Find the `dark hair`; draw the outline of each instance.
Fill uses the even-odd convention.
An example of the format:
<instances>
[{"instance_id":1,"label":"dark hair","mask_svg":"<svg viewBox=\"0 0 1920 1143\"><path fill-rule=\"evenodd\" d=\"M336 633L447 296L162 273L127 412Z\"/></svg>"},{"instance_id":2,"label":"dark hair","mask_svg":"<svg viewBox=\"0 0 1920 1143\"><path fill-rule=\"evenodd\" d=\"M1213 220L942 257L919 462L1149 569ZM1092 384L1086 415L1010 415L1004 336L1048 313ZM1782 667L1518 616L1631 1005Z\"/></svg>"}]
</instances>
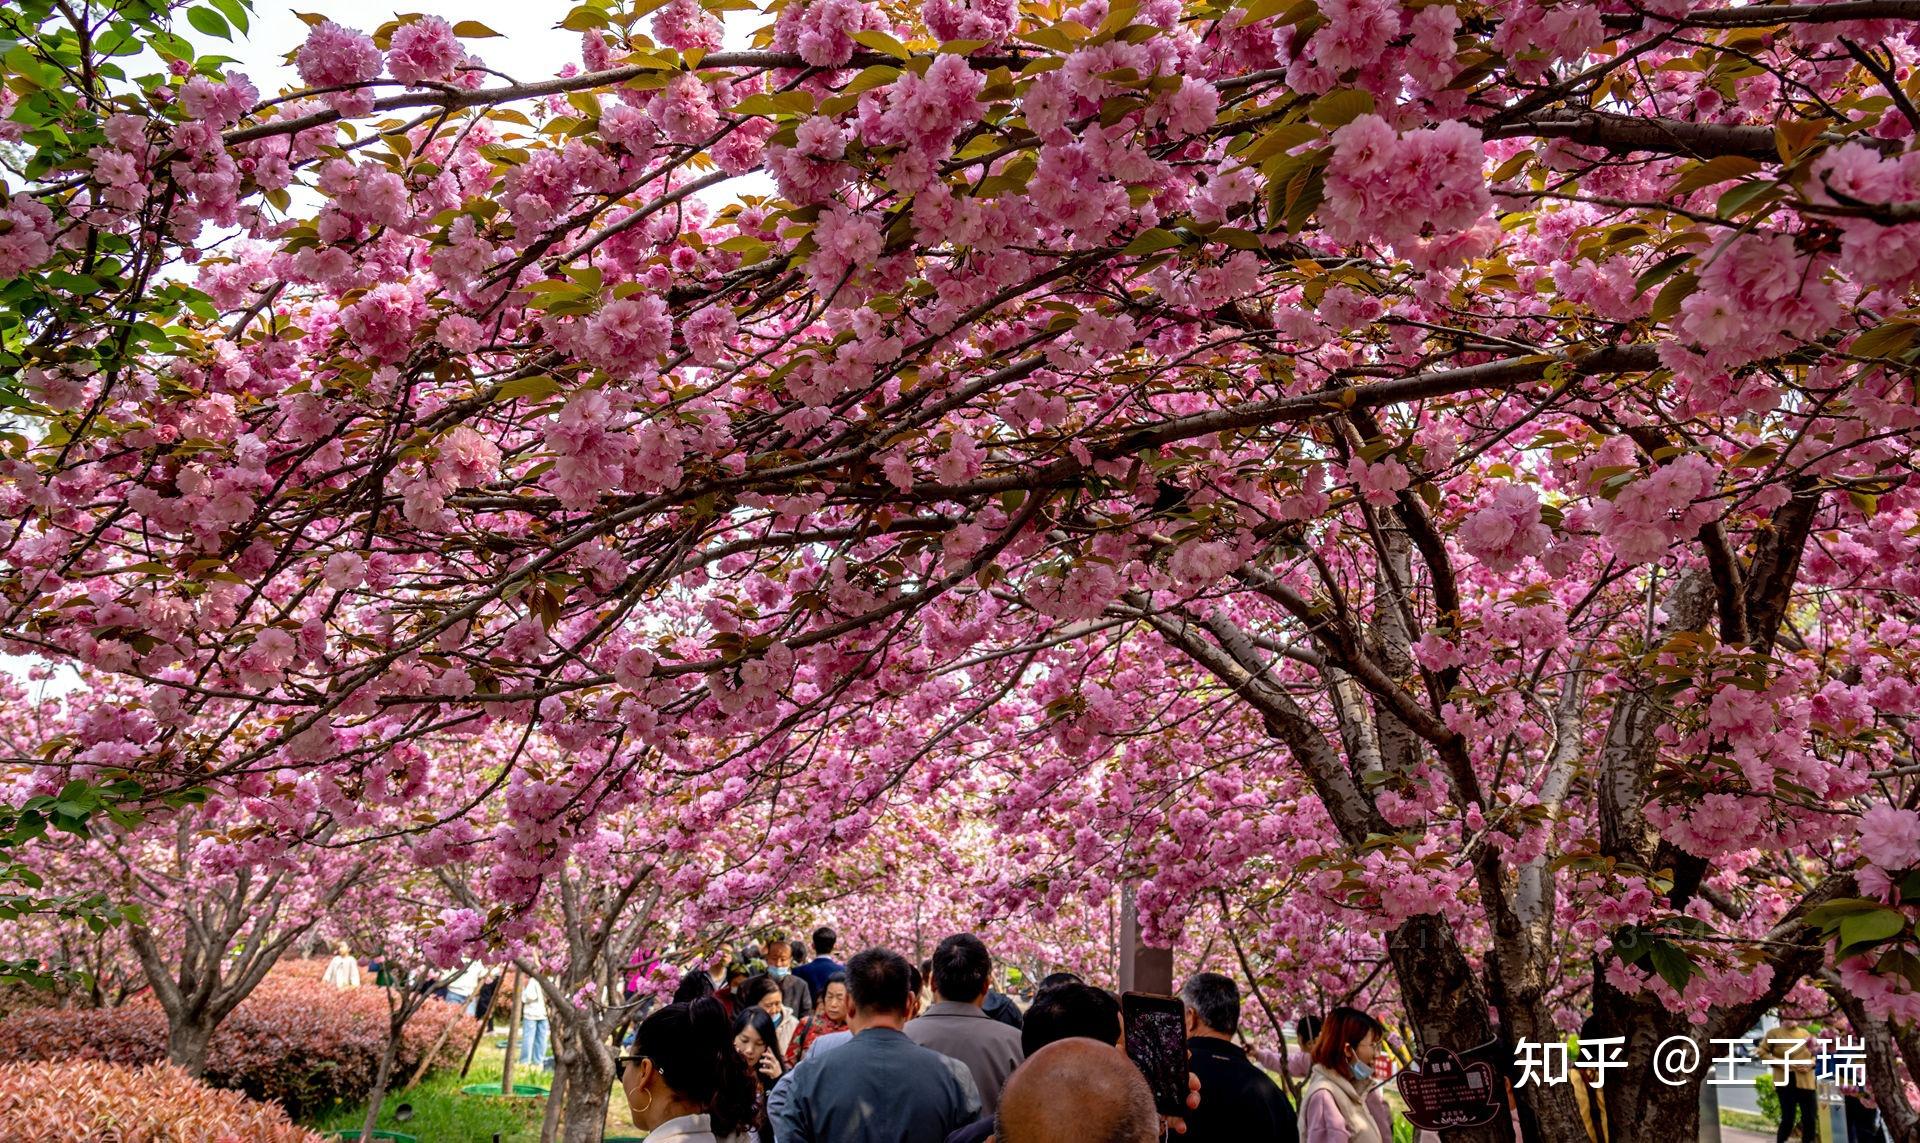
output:
<instances>
[{"instance_id":1,"label":"dark hair","mask_svg":"<svg viewBox=\"0 0 1920 1143\"><path fill-rule=\"evenodd\" d=\"M902 1014L906 1012L910 990L912 968L903 957L889 950L875 948L864 950L849 959L846 970L849 992L856 1009L863 1013L889 1013Z\"/></svg>"},{"instance_id":2,"label":"dark hair","mask_svg":"<svg viewBox=\"0 0 1920 1143\"><path fill-rule=\"evenodd\" d=\"M802 962L806 955L806 949L802 942L798 940L792 940L789 945L791 952L792 960L796 963Z\"/></svg>"},{"instance_id":3,"label":"dark hair","mask_svg":"<svg viewBox=\"0 0 1920 1143\"><path fill-rule=\"evenodd\" d=\"M733 1023L733 1035L737 1037L741 1030L747 1027L752 1027L768 1051L779 1052L779 1046L776 1029L770 1016L763 1010L756 1006L748 1006L742 1008L735 1017Z\"/></svg>"},{"instance_id":4,"label":"dark hair","mask_svg":"<svg viewBox=\"0 0 1920 1143\"><path fill-rule=\"evenodd\" d=\"M944 939L936 949L932 961L932 973L935 989L943 1000L969 1002L977 1000L987 990L992 964L986 945L972 934L958 934Z\"/></svg>"},{"instance_id":5,"label":"dark hair","mask_svg":"<svg viewBox=\"0 0 1920 1143\"><path fill-rule=\"evenodd\" d=\"M762 998L769 993L781 994L781 986L770 974L760 973L749 977L739 988L738 997L741 1004L751 1007L757 1005Z\"/></svg>"},{"instance_id":6,"label":"dark hair","mask_svg":"<svg viewBox=\"0 0 1920 1143\"><path fill-rule=\"evenodd\" d=\"M837 933L831 927L821 926L814 931L811 938L813 948L817 955L826 956L831 954L837 942Z\"/></svg>"},{"instance_id":7,"label":"dark hair","mask_svg":"<svg viewBox=\"0 0 1920 1143\"><path fill-rule=\"evenodd\" d=\"M1070 983L1083 983L1083 977L1073 972L1062 971L1049 974L1040 981L1037 987L1038 991Z\"/></svg>"},{"instance_id":8,"label":"dark hair","mask_svg":"<svg viewBox=\"0 0 1920 1143\"><path fill-rule=\"evenodd\" d=\"M1310 1053L1314 1063L1337 1073L1346 1067L1346 1050L1360 1043L1370 1033L1384 1038L1387 1030L1382 1023L1365 1012L1349 1007L1342 1006L1332 1009L1311 1048Z\"/></svg>"},{"instance_id":9,"label":"dark hair","mask_svg":"<svg viewBox=\"0 0 1920 1143\"><path fill-rule=\"evenodd\" d=\"M634 1055L651 1060L665 1083L679 1098L710 1113L715 1135L728 1136L753 1123L757 1112L758 1087L734 1047L724 1007L713 997L703 997L690 1002L670 1004L650 1014L637 1028Z\"/></svg>"},{"instance_id":10,"label":"dark hair","mask_svg":"<svg viewBox=\"0 0 1920 1143\"><path fill-rule=\"evenodd\" d=\"M1605 1019L1597 1014L1591 1014L1584 1019L1578 1033L1578 1040L1584 1043L1608 1037L1609 1033Z\"/></svg>"},{"instance_id":11,"label":"dark hair","mask_svg":"<svg viewBox=\"0 0 1920 1143\"><path fill-rule=\"evenodd\" d=\"M1203 971L1187 979L1179 994L1183 1002L1196 1013L1202 1023L1211 1030L1229 1036L1237 1033L1241 1007L1240 996L1235 982L1224 974Z\"/></svg>"},{"instance_id":12,"label":"dark hair","mask_svg":"<svg viewBox=\"0 0 1920 1143\"><path fill-rule=\"evenodd\" d=\"M712 996L715 991L714 982L704 970L694 969L683 975L672 997L673 1002L687 1002L706 996Z\"/></svg>"},{"instance_id":13,"label":"dark hair","mask_svg":"<svg viewBox=\"0 0 1920 1143\"><path fill-rule=\"evenodd\" d=\"M1300 1018L1296 1025L1296 1033L1299 1044L1302 1050L1309 1050L1318 1035L1323 1023L1322 1017L1315 1015L1307 1015Z\"/></svg>"},{"instance_id":14,"label":"dark hair","mask_svg":"<svg viewBox=\"0 0 1920 1143\"><path fill-rule=\"evenodd\" d=\"M922 969L909 963L908 967L909 975L909 994L916 997L921 992L925 982L925 974Z\"/></svg>"},{"instance_id":15,"label":"dark hair","mask_svg":"<svg viewBox=\"0 0 1920 1143\"><path fill-rule=\"evenodd\" d=\"M848 985L848 978L845 971L836 971L828 976L824 982L821 991L821 995L823 998L828 988L835 984Z\"/></svg>"},{"instance_id":16,"label":"dark hair","mask_svg":"<svg viewBox=\"0 0 1920 1143\"><path fill-rule=\"evenodd\" d=\"M1082 1037L1097 1040L1109 1045L1117 1043L1122 1033L1121 1008L1110 992L1075 980L1040 989L1026 1013L1022 1030L1023 1055L1030 1056L1046 1045L1063 1039Z\"/></svg>"}]
</instances>

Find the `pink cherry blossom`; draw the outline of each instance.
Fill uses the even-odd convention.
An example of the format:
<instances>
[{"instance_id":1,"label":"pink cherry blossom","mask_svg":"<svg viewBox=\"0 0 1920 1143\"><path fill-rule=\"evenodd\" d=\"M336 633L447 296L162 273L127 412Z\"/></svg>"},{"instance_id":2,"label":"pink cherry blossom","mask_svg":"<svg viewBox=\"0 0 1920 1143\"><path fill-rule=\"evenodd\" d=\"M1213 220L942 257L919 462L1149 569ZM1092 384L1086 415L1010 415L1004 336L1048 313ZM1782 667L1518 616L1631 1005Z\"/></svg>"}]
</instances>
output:
<instances>
[{"instance_id":1,"label":"pink cherry blossom","mask_svg":"<svg viewBox=\"0 0 1920 1143\"><path fill-rule=\"evenodd\" d=\"M440 17L428 15L404 24L393 32L387 54L387 69L394 78L409 85L417 85L427 81L441 82L451 79L465 59L465 52L449 23Z\"/></svg>"}]
</instances>

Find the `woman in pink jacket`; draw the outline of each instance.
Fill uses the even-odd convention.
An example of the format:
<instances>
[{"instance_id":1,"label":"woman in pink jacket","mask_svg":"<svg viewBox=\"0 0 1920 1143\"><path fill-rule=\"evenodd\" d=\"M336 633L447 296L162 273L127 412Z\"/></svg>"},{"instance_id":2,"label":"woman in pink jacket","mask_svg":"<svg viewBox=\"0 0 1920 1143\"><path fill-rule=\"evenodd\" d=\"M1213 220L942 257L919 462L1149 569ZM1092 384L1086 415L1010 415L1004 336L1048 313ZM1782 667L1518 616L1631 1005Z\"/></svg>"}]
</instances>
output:
<instances>
[{"instance_id":1,"label":"woman in pink jacket","mask_svg":"<svg viewBox=\"0 0 1920 1143\"><path fill-rule=\"evenodd\" d=\"M1387 1029L1377 1020L1358 1009L1339 1007L1330 1012L1310 1049L1311 1065L1306 1086L1301 1097L1299 1122L1301 1143L1393 1143L1390 1114L1372 1078L1374 1063L1382 1048Z\"/></svg>"}]
</instances>

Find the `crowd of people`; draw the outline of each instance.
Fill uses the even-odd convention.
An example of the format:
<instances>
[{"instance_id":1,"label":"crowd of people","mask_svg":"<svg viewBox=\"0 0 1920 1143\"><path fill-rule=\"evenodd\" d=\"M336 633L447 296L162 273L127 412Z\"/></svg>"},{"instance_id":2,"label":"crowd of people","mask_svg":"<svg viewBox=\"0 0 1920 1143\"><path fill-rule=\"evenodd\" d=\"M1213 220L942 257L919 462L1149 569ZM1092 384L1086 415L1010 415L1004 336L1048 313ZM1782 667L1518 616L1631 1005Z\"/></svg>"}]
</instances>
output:
<instances>
[{"instance_id":1,"label":"crowd of people","mask_svg":"<svg viewBox=\"0 0 1920 1143\"><path fill-rule=\"evenodd\" d=\"M765 942L760 971L729 962L720 981L702 969L684 974L671 1002L648 1013L620 1055L619 1077L635 1125L648 1130L648 1140L724 1143L1149 1143L1171 1131L1191 1143L1393 1143L1392 1118L1373 1078L1387 1029L1367 1013L1341 1007L1303 1026L1297 1104L1239 1042L1241 991L1229 976L1198 973L1181 985L1190 1073L1185 1110L1163 1116L1142 1072L1125 1053L1121 1001L1112 993L1065 971L1041 980L1025 1009L992 987L994 962L985 944L971 933L947 937L921 966L881 947L835 961L836 933L823 927L812 935L812 958L781 936Z\"/></svg>"}]
</instances>

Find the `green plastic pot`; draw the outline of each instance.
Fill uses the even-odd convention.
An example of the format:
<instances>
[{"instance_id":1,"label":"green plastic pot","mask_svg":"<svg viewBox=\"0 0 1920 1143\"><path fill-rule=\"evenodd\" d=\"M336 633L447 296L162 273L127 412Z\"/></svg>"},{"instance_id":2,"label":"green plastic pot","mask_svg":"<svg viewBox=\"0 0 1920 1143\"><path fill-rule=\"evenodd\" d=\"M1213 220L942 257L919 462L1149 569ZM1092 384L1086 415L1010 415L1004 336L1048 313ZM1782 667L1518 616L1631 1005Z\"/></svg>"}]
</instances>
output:
<instances>
[{"instance_id":1,"label":"green plastic pot","mask_svg":"<svg viewBox=\"0 0 1920 1143\"><path fill-rule=\"evenodd\" d=\"M501 1085L497 1082L466 1085L461 1089L464 1094L499 1097L502 1093ZM512 1095L516 1097L544 1097L549 1093L549 1089L543 1086L515 1082L513 1086Z\"/></svg>"}]
</instances>

